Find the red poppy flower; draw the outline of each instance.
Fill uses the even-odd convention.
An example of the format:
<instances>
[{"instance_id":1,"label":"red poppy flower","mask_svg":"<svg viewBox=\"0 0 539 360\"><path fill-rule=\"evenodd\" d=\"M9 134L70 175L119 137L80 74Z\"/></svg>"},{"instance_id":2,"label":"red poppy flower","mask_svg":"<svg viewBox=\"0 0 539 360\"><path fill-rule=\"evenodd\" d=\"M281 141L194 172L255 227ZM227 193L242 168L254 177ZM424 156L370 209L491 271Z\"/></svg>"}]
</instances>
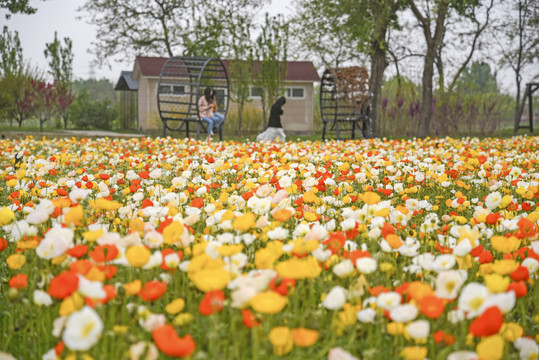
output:
<instances>
[{"instance_id":1,"label":"red poppy flower","mask_svg":"<svg viewBox=\"0 0 539 360\"><path fill-rule=\"evenodd\" d=\"M196 345L191 335L188 335L182 338L178 336L172 325L164 325L159 327L158 327L152 331L152 337L158 349L166 355L173 357L186 357L190 355L194 352Z\"/></svg>"},{"instance_id":2,"label":"red poppy flower","mask_svg":"<svg viewBox=\"0 0 539 360\"><path fill-rule=\"evenodd\" d=\"M206 316L218 312L222 311L224 305L225 295L221 290L215 290L213 291L207 292L199 305L199 311L201 314Z\"/></svg>"},{"instance_id":3,"label":"red poppy flower","mask_svg":"<svg viewBox=\"0 0 539 360\"><path fill-rule=\"evenodd\" d=\"M79 244L80 245L76 245L72 248L67 250L66 253L71 256L77 258L79 258L85 255L88 249L88 246Z\"/></svg>"},{"instance_id":4,"label":"red poppy flower","mask_svg":"<svg viewBox=\"0 0 539 360\"><path fill-rule=\"evenodd\" d=\"M158 299L163 296L166 291L167 287L167 283L155 280L145 283L142 288L138 294L139 297L145 301L154 301Z\"/></svg>"},{"instance_id":5,"label":"red poppy flower","mask_svg":"<svg viewBox=\"0 0 539 360\"><path fill-rule=\"evenodd\" d=\"M506 292L511 291L511 290L515 292L516 297L519 298L525 296L527 293L527 287L525 282L523 281L519 281L517 282L513 282L509 284L506 290Z\"/></svg>"},{"instance_id":6,"label":"red poppy flower","mask_svg":"<svg viewBox=\"0 0 539 360\"><path fill-rule=\"evenodd\" d=\"M486 263L490 263L494 260L493 256L490 251L486 250L479 255L478 263L482 264Z\"/></svg>"},{"instance_id":7,"label":"red poppy flower","mask_svg":"<svg viewBox=\"0 0 539 360\"><path fill-rule=\"evenodd\" d=\"M105 273L105 276L106 280L109 280L116 275L117 271L117 267L113 265L99 265L98 268L101 272Z\"/></svg>"},{"instance_id":8,"label":"red poppy flower","mask_svg":"<svg viewBox=\"0 0 539 360\"><path fill-rule=\"evenodd\" d=\"M243 323L245 327L251 328L259 326L261 323L251 311L247 309L243 309L242 312Z\"/></svg>"},{"instance_id":9,"label":"red poppy flower","mask_svg":"<svg viewBox=\"0 0 539 360\"><path fill-rule=\"evenodd\" d=\"M381 233L383 238L385 239L387 235L391 234L395 234L396 229L395 228L394 226L386 222L385 221L381 229Z\"/></svg>"},{"instance_id":10,"label":"red poppy flower","mask_svg":"<svg viewBox=\"0 0 539 360\"><path fill-rule=\"evenodd\" d=\"M148 179L149 177L149 173L151 172L147 171L142 171L137 174L143 179Z\"/></svg>"},{"instance_id":11,"label":"red poppy flower","mask_svg":"<svg viewBox=\"0 0 539 360\"><path fill-rule=\"evenodd\" d=\"M335 232L330 234L328 239L323 242L324 245L328 246L328 249L334 254L338 253L344 246L346 239L344 233L340 232Z\"/></svg>"},{"instance_id":12,"label":"red poppy flower","mask_svg":"<svg viewBox=\"0 0 539 360\"><path fill-rule=\"evenodd\" d=\"M4 238L0 238L0 251L2 251L7 248L8 244L6 240Z\"/></svg>"},{"instance_id":13,"label":"red poppy flower","mask_svg":"<svg viewBox=\"0 0 539 360\"><path fill-rule=\"evenodd\" d=\"M28 278L26 274L17 274L10 279L9 284L10 288L22 289L27 287L27 282Z\"/></svg>"},{"instance_id":14,"label":"red poppy flower","mask_svg":"<svg viewBox=\"0 0 539 360\"><path fill-rule=\"evenodd\" d=\"M56 193L60 196L68 196L68 194L66 190L59 188L57 190L56 188Z\"/></svg>"},{"instance_id":15,"label":"red poppy flower","mask_svg":"<svg viewBox=\"0 0 539 360\"><path fill-rule=\"evenodd\" d=\"M145 199L142 201L141 208L143 209L147 207L154 206L154 203L149 199Z\"/></svg>"},{"instance_id":16,"label":"red poppy flower","mask_svg":"<svg viewBox=\"0 0 539 360\"><path fill-rule=\"evenodd\" d=\"M473 335L479 337L484 337L493 335L497 333L503 324L504 320L503 315L500 309L496 306L492 306L485 310L482 315L473 320L470 325L469 332Z\"/></svg>"},{"instance_id":17,"label":"red poppy flower","mask_svg":"<svg viewBox=\"0 0 539 360\"><path fill-rule=\"evenodd\" d=\"M284 279L277 276L270 281L269 286L270 290L271 290L280 294L284 296L286 296L290 290L294 289L294 288L296 284L296 280L294 279Z\"/></svg>"},{"instance_id":18,"label":"red poppy flower","mask_svg":"<svg viewBox=\"0 0 539 360\"><path fill-rule=\"evenodd\" d=\"M113 260L114 259L118 256L118 250L116 246L111 244L107 244L105 245L99 245L91 251L90 250L89 256L95 261L100 263Z\"/></svg>"},{"instance_id":19,"label":"red poppy flower","mask_svg":"<svg viewBox=\"0 0 539 360\"><path fill-rule=\"evenodd\" d=\"M99 174L99 178L102 180L106 180L110 179L110 175L108 174Z\"/></svg>"},{"instance_id":20,"label":"red poppy flower","mask_svg":"<svg viewBox=\"0 0 539 360\"><path fill-rule=\"evenodd\" d=\"M51 280L48 291L49 295L55 298L63 299L71 295L75 291L77 290L79 281L78 277L73 273L68 271L64 271Z\"/></svg>"},{"instance_id":21,"label":"red poppy flower","mask_svg":"<svg viewBox=\"0 0 539 360\"><path fill-rule=\"evenodd\" d=\"M202 208L200 207L204 206L204 200L202 198L198 197L194 199L193 199L189 205L191 207Z\"/></svg>"}]
</instances>

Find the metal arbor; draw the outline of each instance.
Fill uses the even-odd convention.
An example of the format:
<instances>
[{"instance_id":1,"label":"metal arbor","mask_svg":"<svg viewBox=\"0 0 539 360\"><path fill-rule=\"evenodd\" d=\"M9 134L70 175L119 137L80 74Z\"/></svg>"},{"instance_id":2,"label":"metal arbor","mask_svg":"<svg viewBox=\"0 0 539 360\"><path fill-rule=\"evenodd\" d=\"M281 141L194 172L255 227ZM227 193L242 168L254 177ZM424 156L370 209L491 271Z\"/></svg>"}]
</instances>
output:
<instances>
[{"instance_id":1,"label":"metal arbor","mask_svg":"<svg viewBox=\"0 0 539 360\"><path fill-rule=\"evenodd\" d=\"M170 57L162 67L157 88L157 101L159 114L163 124L163 137L166 137L166 130L177 131L185 130L186 137L189 137L190 123L196 126L196 138L199 139L201 128L206 131L206 123L200 120L198 109L198 101L203 94L206 87L210 87L214 89L216 95L217 111L226 117L229 104L229 81L227 71L222 61L218 58L196 57ZM222 140L222 127L218 129L220 140Z\"/></svg>"},{"instance_id":2,"label":"metal arbor","mask_svg":"<svg viewBox=\"0 0 539 360\"><path fill-rule=\"evenodd\" d=\"M353 140L356 134L356 130L360 130L364 138L372 137L371 130L371 120L369 116L371 95L368 87L369 77L367 70L364 67L355 66L351 67L339 68L329 68L324 71L321 81L320 94L320 104L321 118L323 122L323 128L322 139L325 140L327 132L334 132L338 140L343 132L351 132L350 136Z\"/></svg>"}]
</instances>

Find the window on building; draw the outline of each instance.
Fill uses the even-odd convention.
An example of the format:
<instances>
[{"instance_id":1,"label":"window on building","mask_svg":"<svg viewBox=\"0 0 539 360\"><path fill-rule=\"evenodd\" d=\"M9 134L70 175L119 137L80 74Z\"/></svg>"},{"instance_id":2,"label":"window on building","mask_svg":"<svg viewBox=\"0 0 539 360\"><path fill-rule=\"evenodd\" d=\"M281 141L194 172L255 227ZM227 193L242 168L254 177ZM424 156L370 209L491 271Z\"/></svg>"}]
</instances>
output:
<instances>
[{"instance_id":1,"label":"window on building","mask_svg":"<svg viewBox=\"0 0 539 360\"><path fill-rule=\"evenodd\" d=\"M176 85L172 86L172 93L176 95L182 95L186 93L186 89L184 85Z\"/></svg>"},{"instance_id":2,"label":"window on building","mask_svg":"<svg viewBox=\"0 0 539 360\"><path fill-rule=\"evenodd\" d=\"M303 88L295 88L290 87L292 88L286 88L285 90L286 97L290 99L304 99L305 97L305 89Z\"/></svg>"},{"instance_id":3,"label":"window on building","mask_svg":"<svg viewBox=\"0 0 539 360\"><path fill-rule=\"evenodd\" d=\"M253 98L260 98L261 96L261 89L255 87L251 87L250 90L250 97Z\"/></svg>"},{"instance_id":4,"label":"window on building","mask_svg":"<svg viewBox=\"0 0 539 360\"><path fill-rule=\"evenodd\" d=\"M184 85L170 85L166 84L164 85L160 85L159 88L159 93L162 94L183 95L185 95L187 91L186 90L186 86Z\"/></svg>"}]
</instances>

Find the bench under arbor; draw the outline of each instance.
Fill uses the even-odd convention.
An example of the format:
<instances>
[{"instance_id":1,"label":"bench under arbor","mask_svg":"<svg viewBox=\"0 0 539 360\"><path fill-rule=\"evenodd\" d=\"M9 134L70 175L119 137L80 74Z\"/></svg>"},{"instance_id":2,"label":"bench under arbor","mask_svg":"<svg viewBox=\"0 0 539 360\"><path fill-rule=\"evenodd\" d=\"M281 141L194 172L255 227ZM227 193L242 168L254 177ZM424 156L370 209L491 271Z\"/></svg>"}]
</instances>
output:
<instances>
[{"instance_id":1,"label":"bench under arbor","mask_svg":"<svg viewBox=\"0 0 539 360\"><path fill-rule=\"evenodd\" d=\"M209 87L214 88L217 105L217 111L226 117L229 105L229 78L223 62L217 58L176 56L168 59L161 69L157 90L157 99L159 115L163 123L163 137L165 137L167 130L185 132L186 137L190 138L190 131L194 130L196 134L196 140L200 138L201 130L207 132L207 123L201 121L198 110L198 101L204 94L204 88ZM222 126L214 130L219 133L219 139L222 140Z\"/></svg>"},{"instance_id":2,"label":"bench under arbor","mask_svg":"<svg viewBox=\"0 0 539 360\"><path fill-rule=\"evenodd\" d=\"M322 139L334 138L339 139L355 139L358 134L365 138L372 137L370 110L371 94L369 90L369 75L365 68L357 66L350 67L330 68L325 70L321 79L320 94L320 108L323 125Z\"/></svg>"}]
</instances>

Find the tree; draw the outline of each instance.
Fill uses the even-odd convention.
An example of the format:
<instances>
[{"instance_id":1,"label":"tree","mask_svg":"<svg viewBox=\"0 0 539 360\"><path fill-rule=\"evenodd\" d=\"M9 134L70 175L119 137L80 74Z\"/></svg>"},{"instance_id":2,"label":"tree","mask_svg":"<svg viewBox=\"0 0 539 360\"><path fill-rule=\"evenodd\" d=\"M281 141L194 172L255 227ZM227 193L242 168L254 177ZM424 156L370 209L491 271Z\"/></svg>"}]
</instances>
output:
<instances>
[{"instance_id":1,"label":"tree","mask_svg":"<svg viewBox=\"0 0 539 360\"><path fill-rule=\"evenodd\" d=\"M112 106L111 105L109 100L92 100L90 94L83 88L78 94L72 105L69 109L71 121L74 123L77 128L84 129L91 129L95 128L100 129L109 129L111 124L117 115L116 107Z\"/></svg>"},{"instance_id":2,"label":"tree","mask_svg":"<svg viewBox=\"0 0 539 360\"><path fill-rule=\"evenodd\" d=\"M347 48L348 43L357 47L358 51L368 54L370 61L370 82L369 87L372 94L371 100L372 136L380 137L380 114L381 94L384 72L388 65L387 55L388 49L387 37L389 29L398 27L397 12L404 4L404 0L389 0L385 1L371 0L318 0L312 8L307 0L299 0L299 8L311 9L307 16L312 18L312 23L319 21L323 24L329 22L330 31L335 30L338 35L334 40L344 42L346 47L331 55L336 62L356 53L353 48ZM344 45L329 42L325 47L333 49ZM331 34L326 40L332 41ZM332 54L329 50L325 54ZM319 51L324 51L321 47Z\"/></svg>"},{"instance_id":3,"label":"tree","mask_svg":"<svg viewBox=\"0 0 539 360\"><path fill-rule=\"evenodd\" d=\"M0 37L0 48L1 52L0 63L0 78L4 78L12 75L16 75L21 73L24 67L22 49L19 37L17 31L10 32L7 26L4 26L2 34Z\"/></svg>"},{"instance_id":4,"label":"tree","mask_svg":"<svg viewBox=\"0 0 539 360\"><path fill-rule=\"evenodd\" d=\"M471 66L466 67L463 71L458 82L458 86L460 90L468 92L493 93L499 93L496 77L496 74L492 74L490 66L486 63L482 62L473 62Z\"/></svg>"},{"instance_id":5,"label":"tree","mask_svg":"<svg viewBox=\"0 0 539 360\"><path fill-rule=\"evenodd\" d=\"M78 10L89 13L90 22L97 26L96 41L93 45L95 54L99 62L103 62L107 58L120 54L124 57L132 57L136 54L141 52L172 56L177 53L177 49L181 44L187 30L191 28L193 22L192 15L194 11L193 1L189 0L89 0Z\"/></svg>"},{"instance_id":6,"label":"tree","mask_svg":"<svg viewBox=\"0 0 539 360\"><path fill-rule=\"evenodd\" d=\"M491 13L494 5L494 0L488 0L484 1L480 1L477 6L470 7L466 13L466 16L460 18L471 23L471 29L467 30L470 26L463 26L462 21L457 23L457 29L464 29L460 31L456 30L456 40L452 41L444 42L441 47L436 62L439 69L440 84L440 88L443 92L444 86L444 82L442 53L441 49L447 48L447 43L460 44L465 44L468 48L467 54L455 73L448 87L448 91L451 91L456 85L461 75L465 70L472 59L476 50L481 47L481 39L490 24ZM469 42L464 40L470 38ZM488 64L482 63L483 64L488 66ZM488 70L490 73L490 66Z\"/></svg>"},{"instance_id":7,"label":"tree","mask_svg":"<svg viewBox=\"0 0 539 360\"><path fill-rule=\"evenodd\" d=\"M501 56L500 64L510 68L513 72L515 77L516 93L514 112L515 134L518 130L517 124L522 114L525 101L525 97L521 102L523 75L530 70L529 75L529 79L539 75L539 71L533 71L531 66L539 60L539 38L537 35L539 32L539 2L532 0L512 0L504 3L507 6L503 12L503 18L499 19L497 25L494 27L492 36L497 42Z\"/></svg>"},{"instance_id":8,"label":"tree","mask_svg":"<svg viewBox=\"0 0 539 360\"><path fill-rule=\"evenodd\" d=\"M361 42L363 40L353 36L350 30L350 24L347 23L347 14L342 11L335 3L324 0L297 0L296 5L297 13L291 20L291 25L293 38L297 43L298 48L302 51L310 58L314 60L315 66L334 67L338 67L350 62L355 62L363 56Z\"/></svg>"},{"instance_id":9,"label":"tree","mask_svg":"<svg viewBox=\"0 0 539 360\"><path fill-rule=\"evenodd\" d=\"M261 32L256 41L255 56L257 68L255 68L255 78L254 82L256 90L259 94L261 99L262 110L264 118L264 128L267 125L269 108L274 101L284 93L283 84L286 77L287 61L287 50L289 42L288 25L284 20L283 15L270 16L266 13L264 24L262 25Z\"/></svg>"},{"instance_id":10,"label":"tree","mask_svg":"<svg viewBox=\"0 0 539 360\"><path fill-rule=\"evenodd\" d=\"M47 83L44 81L37 81L32 79L30 82L32 87L25 98L25 105L28 110L28 112L36 115L39 121L40 126L40 130L42 133L44 123L49 120L52 116L58 112L57 98L58 94L55 84Z\"/></svg>"},{"instance_id":11,"label":"tree","mask_svg":"<svg viewBox=\"0 0 539 360\"><path fill-rule=\"evenodd\" d=\"M24 14L33 14L38 10L29 5L29 0L0 0L0 8L9 10L8 11L5 16L6 19L10 19L11 15L19 13Z\"/></svg>"},{"instance_id":12,"label":"tree","mask_svg":"<svg viewBox=\"0 0 539 360\"><path fill-rule=\"evenodd\" d=\"M419 123L418 136L423 137L427 136L430 132L431 119L433 107L433 86L434 66L437 58L441 59L440 52L443 45L443 40L446 29L446 22L450 15L451 11L455 11L459 16L468 16L479 4L478 0L425 0L421 2L414 0L408 0L412 12L418 22L424 37L426 48L424 56L424 61L422 77L422 105L420 113ZM441 72L443 77L443 66ZM440 66L443 65L440 59Z\"/></svg>"},{"instance_id":13,"label":"tree","mask_svg":"<svg viewBox=\"0 0 539 360\"><path fill-rule=\"evenodd\" d=\"M253 74L254 62L252 33L255 29L252 19L252 14L265 3L264 1L254 2L250 2L251 8L241 1L232 1L230 5L222 10L222 17L230 19L224 25L221 42L227 44L223 51L223 55L231 59L229 66L230 90L230 99L237 104L238 110L238 135L241 134L244 104L252 101L250 98L250 86L253 81L252 76L245 76L245 74Z\"/></svg>"},{"instance_id":14,"label":"tree","mask_svg":"<svg viewBox=\"0 0 539 360\"><path fill-rule=\"evenodd\" d=\"M35 76L32 72L29 67L24 65L21 43L18 36L18 32L10 32L7 27L3 27L3 32L0 38L0 49L2 50L0 60L0 114L8 118L12 127L14 119L21 128L23 122L30 114L28 109L24 100L30 88L30 79Z\"/></svg>"},{"instance_id":15,"label":"tree","mask_svg":"<svg viewBox=\"0 0 539 360\"><path fill-rule=\"evenodd\" d=\"M53 77L57 91L57 96L60 115L64 122L64 128L67 129L68 113L67 109L74 99L74 95L72 91L73 71L73 64L72 42L70 38L64 38L64 47L57 38L57 34L55 31L54 40L52 43L47 43L44 52L45 58L49 58L49 74Z\"/></svg>"},{"instance_id":16,"label":"tree","mask_svg":"<svg viewBox=\"0 0 539 360\"><path fill-rule=\"evenodd\" d=\"M223 37L223 30L236 14L225 13L226 9L230 7L244 10L258 7L268 0L218 0L202 3L197 0L88 0L79 10L89 13L90 22L97 26L97 35L94 50L99 62L116 55L120 55L124 58L143 53L168 56L181 55L213 56L221 53L226 43L222 41ZM255 15L250 13L251 19Z\"/></svg>"}]
</instances>

